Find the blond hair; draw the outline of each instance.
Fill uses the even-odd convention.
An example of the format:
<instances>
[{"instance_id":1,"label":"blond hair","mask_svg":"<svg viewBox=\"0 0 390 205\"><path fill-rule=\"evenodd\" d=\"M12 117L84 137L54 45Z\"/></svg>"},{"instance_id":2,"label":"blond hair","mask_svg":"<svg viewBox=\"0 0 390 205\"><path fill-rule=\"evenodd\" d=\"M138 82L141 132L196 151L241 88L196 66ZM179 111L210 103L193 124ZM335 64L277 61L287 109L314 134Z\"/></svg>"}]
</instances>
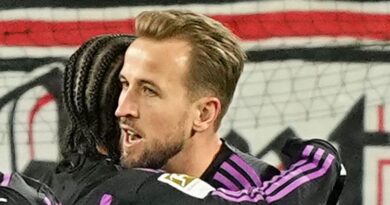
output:
<instances>
[{"instance_id":1,"label":"blond hair","mask_svg":"<svg viewBox=\"0 0 390 205\"><path fill-rule=\"evenodd\" d=\"M181 39L190 43L191 49L191 57L186 83L190 97L196 99L205 95L214 95L221 101L221 112L216 121L216 128L218 128L222 118L226 112L232 99L237 82L242 72L245 58L245 54L241 49L238 43L236 36L219 22L201 14L194 13L190 11L174 10L168 10L164 11L146 11L139 14L136 18L135 28L136 36L149 38L157 40L176 39Z\"/></svg>"}]
</instances>

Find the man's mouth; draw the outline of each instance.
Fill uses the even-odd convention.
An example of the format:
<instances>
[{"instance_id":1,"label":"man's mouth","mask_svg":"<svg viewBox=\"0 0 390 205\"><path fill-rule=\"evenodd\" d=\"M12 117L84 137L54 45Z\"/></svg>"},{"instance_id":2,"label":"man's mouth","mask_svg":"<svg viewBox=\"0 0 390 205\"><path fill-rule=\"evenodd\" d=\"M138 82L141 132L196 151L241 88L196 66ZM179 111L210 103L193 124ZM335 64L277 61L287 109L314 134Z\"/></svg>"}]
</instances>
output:
<instances>
[{"instance_id":1,"label":"man's mouth","mask_svg":"<svg viewBox=\"0 0 390 205\"><path fill-rule=\"evenodd\" d=\"M131 147L143 141L143 137L141 136L133 130L129 129L123 129L124 133L123 144L125 147Z\"/></svg>"}]
</instances>

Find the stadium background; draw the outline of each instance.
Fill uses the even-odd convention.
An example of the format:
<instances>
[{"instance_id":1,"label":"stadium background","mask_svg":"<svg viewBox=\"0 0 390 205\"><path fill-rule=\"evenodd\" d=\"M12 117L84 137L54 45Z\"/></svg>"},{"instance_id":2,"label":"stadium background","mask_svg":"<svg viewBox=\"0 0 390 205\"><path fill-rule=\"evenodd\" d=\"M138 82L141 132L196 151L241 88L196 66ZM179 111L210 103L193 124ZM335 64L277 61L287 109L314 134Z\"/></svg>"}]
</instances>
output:
<instances>
[{"instance_id":1,"label":"stadium background","mask_svg":"<svg viewBox=\"0 0 390 205\"><path fill-rule=\"evenodd\" d=\"M337 146L344 160L349 176L340 204L367 205L381 205L390 204L390 139L389 135L390 65L390 1L349 1L283 0L279 1L189 0L156 0L142 1L119 0L115 1L35 0L1 0L0 8L0 170L6 172L13 170L26 171L31 160L46 161L55 161L58 156L57 142L66 127L61 100L61 77L64 67L64 62L80 43L95 35L106 33L132 33L133 19L142 10L175 8L188 9L206 14L222 22L242 39L242 45L249 56L233 102L219 133L241 149L249 152L283 169L283 158L279 156L281 145L286 138L296 135L306 139L316 137L330 140Z\"/></svg>"}]
</instances>

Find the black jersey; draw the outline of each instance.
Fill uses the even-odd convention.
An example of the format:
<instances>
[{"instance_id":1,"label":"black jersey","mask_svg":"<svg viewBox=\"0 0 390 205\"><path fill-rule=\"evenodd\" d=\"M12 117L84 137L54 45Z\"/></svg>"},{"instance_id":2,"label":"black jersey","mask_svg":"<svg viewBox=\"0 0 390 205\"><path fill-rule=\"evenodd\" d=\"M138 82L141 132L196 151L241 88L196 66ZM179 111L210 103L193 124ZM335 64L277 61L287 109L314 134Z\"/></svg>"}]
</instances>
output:
<instances>
[{"instance_id":1,"label":"black jersey","mask_svg":"<svg viewBox=\"0 0 390 205\"><path fill-rule=\"evenodd\" d=\"M238 204L245 205L252 205L256 204L265 205L269 204L282 205L310 205L314 204L318 205L327 204L333 189L336 185L342 169L340 158L336 150L327 142L320 140L303 141L295 139L287 142L284 151L292 160L292 164L284 171L266 181L262 181L260 185L256 187L251 187L236 191L223 188L216 189L200 179L194 178L186 175L163 173L154 171L134 169L127 170L112 178L106 181L92 191L85 199L84 204L116 205L121 204L134 204L143 205L147 204L172 205L178 204L183 205L201 204L230 205Z\"/></svg>"},{"instance_id":2,"label":"black jersey","mask_svg":"<svg viewBox=\"0 0 390 205\"><path fill-rule=\"evenodd\" d=\"M98 186L104 181L117 174L120 168L104 155L100 155L92 157L88 157L82 154L74 153L66 159L61 161L57 167L53 176L50 186L63 205L74 204L80 204L80 200L87 195L94 188Z\"/></svg>"}]
</instances>

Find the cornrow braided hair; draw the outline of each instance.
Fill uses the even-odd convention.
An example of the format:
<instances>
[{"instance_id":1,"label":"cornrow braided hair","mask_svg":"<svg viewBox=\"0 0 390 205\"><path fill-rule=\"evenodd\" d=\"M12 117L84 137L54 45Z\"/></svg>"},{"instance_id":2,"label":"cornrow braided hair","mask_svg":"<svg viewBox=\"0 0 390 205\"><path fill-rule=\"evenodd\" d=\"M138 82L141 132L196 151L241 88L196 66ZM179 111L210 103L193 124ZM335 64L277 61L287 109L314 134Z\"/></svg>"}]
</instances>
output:
<instances>
[{"instance_id":1,"label":"cornrow braided hair","mask_svg":"<svg viewBox=\"0 0 390 205\"><path fill-rule=\"evenodd\" d=\"M135 38L132 35L104 35L93 38L84 43L69 59L66 65L63 84L63 96L65 108L69 119L69 123L64 136L60 141L60 150L63 158L65 158L72 153L79 152L91 157L99 155L96 146L102 146L107 149L109 157L115 160L119 159L120 153L119 149L120 129L114 114L121 88L118 76L123 63L124 55L126 50Z\"/></svg>"}]
</instances>

